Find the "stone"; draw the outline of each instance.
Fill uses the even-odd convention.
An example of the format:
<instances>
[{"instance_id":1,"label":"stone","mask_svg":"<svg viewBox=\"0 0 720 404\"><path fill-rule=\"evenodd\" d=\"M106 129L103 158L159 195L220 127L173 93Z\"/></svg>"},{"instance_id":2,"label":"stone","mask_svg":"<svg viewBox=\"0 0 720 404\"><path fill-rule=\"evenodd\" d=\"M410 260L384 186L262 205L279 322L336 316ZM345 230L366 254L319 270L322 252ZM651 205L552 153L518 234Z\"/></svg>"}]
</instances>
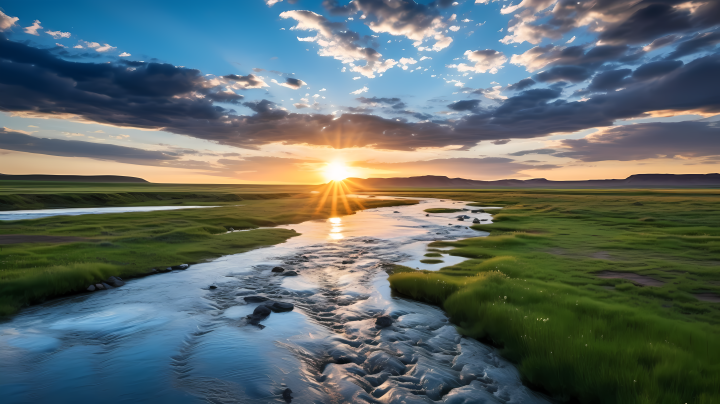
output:
<instances>
[{"instance_id":1,"label":"stone","mask_svg":"<svg viewBox=\"0 0 720 404\"><path fill-rule=\"evenodd\" d=\"M431 216L429 214L429 213L424 216L428 217Z\"/></svg>"},{"instance_id":2,"label":"stone","mask_svg":"<svg viewBox=\"0 0 720 404\"><path fill-rule=\"evenodd\" d=\"M253 314L254 315L265 317L269 316L272 312L272 310L266 305L260 305L254 309Z\"/></svg>"},{"instance_id":3,"label":"stone","mask_svg":"<svg viewBox=\"0 0 720 404\"><path fill-rule=\"evenodd\" d=\"M461 217L456 220L460 221L462 221L466 220L462 217Z\"/></svg>"},{"instance_id":4,"label":"stone","mask_svg":"<svg viewBox=\"0 0 720 404\"><path fill-rule=\"evenodd\" d=\"M179 265L178 265L171 267L171 269L176 270L184 270L190 267L189 266L188 264L181 264Z\"/></svg>"},{"instance_id":5,"label":"stone","mask_svg":"<svg viewBox=\"0 0 720 404\"><path fill-rule=\"evenodd\" d=\"M111 275L105 282L110 285L114 287L120 287L125 285L125 283L120 277L112 276Z\"/></svg>"},{"instance_id":6,"label":"stone","mask_svg":"<svg viewBox=\"0 0 720 404\"><path fill-rule=\"evenodd\" d=\"M276 273L280 273L284 272L285 269L282 267L281 267L277 266L279 267L275 267L270 271Z\"/></svg>"},{"instance_id":7,"label":"stone","mask_svg":"<svg viewBox=\"0 0 720 404\"><path fill-rule=\"evenodd\" d=\"M229 227L228 230L229 231L231 232L235 230L234 229L233 227Z\"/></svg>"},{"instance_id":8,"label":"stone","mask_svg":"<svg viewBox=\"0 0 720 404\"><path fill-rule=\"evenodd\" d=\"M376 328L385 328L390 326L393 324L393 320L391 317L387 316L380 316L376 318L375 325Z\"/></svg>"},{"instance_id":9,"label":"stone","mask_svg":"<svg viewBox=\"0 0 720 404\"><path fill-rule=\"evenodd\" d=\"M105 289L103 285L101 284L95 284L96 289L99 290L103 290Z\"/></svg>"},{"instance_id":10,"label":"stone","mask_svg":"<svg viewBox=\"0 0 720 404\"><path fill-rule=\"evenodd\" d=\"M340 263L344 265L351 264L352 264L356 261L352 260L344 260Z\"/></svg>"},{"instance_id":11,"label":"stone","mask_svg":"<svg viewBox=\"0 0 720 404\"><path fill-rule=\"evenodd\" d=\"M217 289L217 286L213 285L209 286L209 289Z\"/></svg>"},{"instance_id":12,"label":"stone","mask_svg":"<svg viewBox=\"0 0 720 404\"><path fill-rule=\"evenodd\" d=\"M480 220L477 218L476 217L473 221L473 223L478 224L476 223L480 223Z\"/></svg>"},{"instance_id":13,"label":"stone","mask_svg":"<svg viewBox=\"0 0 720 404\"><path fill-rule=\"evenodd\" d=\"M395 211L392 213L401 213L399 211Z\"/></svg>"},{"instance_id":14,"label":"stone","mask_svg":"<svg viewBox=\"0 0 720 404\"><path fill-rule=\"evenodd\" d=\"M106 289L108 290L114 288L108 284L103 282L102 284L105 288Z\"/></svg>"},{"instance_id":15,"label":"stone","mask_svg":"<svg viewBox=\"0 0 720 404\"><path fill-rule=\"evenodd\" d=\"M481 219L481 221L488 221L488 219Z\"/></svg>"},{"instance_id":16,"label":"stone","mask_svg":"<svg viewBox=\"0 0 720 404\"><path fill-rule=\"evenodd\" d=\"M290 303L284 302L272 302L272 304L266 304L266 306L270 308L273 312L288 312L293 310L294 309L294 305Z\"/></svg>"},{"instance_id":17,"label":"stone","mask_svg":"<svg viewBox=\"0 0 720 404\"><path fill-rule=\"evenodd\" d=\"M290 403L292 400L292 391L290 388L286 388L282 393L282 396L284 400L288 403Z\"/></svg>"},{"instance_id":18,"label":"stone","mask_svg":"<svg viewBox=\"0 0 720 404\"><path fill-rule=\"evenodd\" d=\"M244 299L247 303L259 303L264 302L270 300L266 297L262 296L245 296Z\"/></svg>"},{"instance_id":19,"label":"stone","mask_svg":"<svg viewBox=\"0 0 720 404\"><path fill-rule=\"evenodd\" d=\"M282 276L298 276L298 273L295 271L289 271L282 273Z\"/></svg>"},{"instance_id":20,"label":"stone","mask_svg":"<svg viewBox=\"0 0 720 404\"><path fill-rule=\"evenodd\" d=\"M87 290L88 292L92 292L96 290L96 287L93 285L89 285L91 286L88 286Z\"/></svg>"}]
</instances>

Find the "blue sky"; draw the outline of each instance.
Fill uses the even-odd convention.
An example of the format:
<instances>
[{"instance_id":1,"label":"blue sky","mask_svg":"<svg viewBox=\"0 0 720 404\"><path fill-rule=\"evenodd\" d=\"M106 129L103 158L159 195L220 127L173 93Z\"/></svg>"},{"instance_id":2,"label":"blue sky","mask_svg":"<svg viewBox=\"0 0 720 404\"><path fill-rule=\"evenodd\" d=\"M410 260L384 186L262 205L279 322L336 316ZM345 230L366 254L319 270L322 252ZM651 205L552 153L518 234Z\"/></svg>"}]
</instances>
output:
<instances>
[{"instance_id":1,"label":"blue sky","mask_svg":"<svg viewBox=\"0 0 720 404\"><path fill-rule=\"evenodd\" d=\"M443 175L482 179L546 177L552 179L618 178L642 172L718 172L717 115L720 109L718 78L710 74L718 65L719 22L717 2L610 1L604 8L593 2L556 2L552 0L438 2L401 0L313 1L246 0L213 2L206 5L161 1L94 2L4 1L0 10L0 33L8 46L0 55L9 72L0 93L0 173L112 174L136 175L160 182L321 182L327 162L343 162L357 176ZM18 77L33 76L75 80L73 90L54 90L52 83L38 90ZM44 73L18 54L32 51L48 61ZM100 84L97 73L65 73L69 68L116 75ZM144 102L152 103L158 110L143 109Z\"/></svg>"}]
</instances>

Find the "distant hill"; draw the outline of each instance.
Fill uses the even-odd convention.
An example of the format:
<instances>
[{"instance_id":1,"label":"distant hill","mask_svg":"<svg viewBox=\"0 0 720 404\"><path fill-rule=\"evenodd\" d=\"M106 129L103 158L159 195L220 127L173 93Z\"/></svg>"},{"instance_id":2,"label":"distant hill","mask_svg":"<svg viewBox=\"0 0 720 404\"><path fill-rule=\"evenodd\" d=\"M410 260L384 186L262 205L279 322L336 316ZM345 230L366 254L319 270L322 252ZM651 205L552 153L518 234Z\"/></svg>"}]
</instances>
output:
<instances>
[{"instance_id":1,"label":"distant hill","mask_svg":"<svg viewBox=\"0 0 720 404\"><path fill-rule=\"evenodd\" d=\"M21 181L50 181L73 182L113 183L147 183L149 182L141 178L133 177L107 175L95 176L73 175L47 175L43 174L21 175L10 175L0 174L0 181L6 180Z\"/></svg>"},{"instance_id":2,"label":"distant hill","mask_svg":"<svg viewBox=\"0 0 720 404\"><path fill-rule=\"evenodd\" d=\"M442 176L425 176L401 178L371 178L367 179L351 178L346 179L351 188L362 189L393 188L444 188L469 189L520 188L545 188L566 189L589 188L657 188L668 187L672 188L685 187L720 187L720 174L638 174L622 179L591 180L577 181L553 181L542 178L524 180L510 179L491 181L472 180Z\"/></svg>"}]
</instances>

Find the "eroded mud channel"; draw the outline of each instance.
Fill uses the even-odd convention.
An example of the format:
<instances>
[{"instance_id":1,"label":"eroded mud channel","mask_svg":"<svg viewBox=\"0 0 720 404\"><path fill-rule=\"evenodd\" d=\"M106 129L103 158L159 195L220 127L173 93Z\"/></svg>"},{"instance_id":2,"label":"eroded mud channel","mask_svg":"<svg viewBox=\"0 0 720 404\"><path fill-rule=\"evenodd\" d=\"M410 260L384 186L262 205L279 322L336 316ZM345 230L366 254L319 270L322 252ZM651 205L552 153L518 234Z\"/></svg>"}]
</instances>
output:
<instances>
[{"instance_id":1,"label":"eroded mud channel","mask_svg":"<svg viewBox=\"0 0 720 404\"><path fill-rule=\"evenodd\" d=\"M457 214L425 215L424 208L447 207L449 203L428 199L419 205L368 210L351 216L288 226L303 234L283 244L223 258L174 273L131 281L120 289L57 300L30 308L0 326L0 395L5 403L45 402L60 403L129 402L216 403L364 403L543 403L548 399L522 386L516 369L500 357L494 349L471 339L462 338L439 308L392 295L383 266L389 262L435 270L461 259L443 254L444 264L420 264L429 241L484 236L451 218ZM256 322L248 318L258 306L278 302L293 309L274 312ZM375 325L378 316L389 316L391 324ZM471 214L482 219L491 219L488 214ZM282 266L283 272L271 271Z\"/></svg>"}]
</instances>

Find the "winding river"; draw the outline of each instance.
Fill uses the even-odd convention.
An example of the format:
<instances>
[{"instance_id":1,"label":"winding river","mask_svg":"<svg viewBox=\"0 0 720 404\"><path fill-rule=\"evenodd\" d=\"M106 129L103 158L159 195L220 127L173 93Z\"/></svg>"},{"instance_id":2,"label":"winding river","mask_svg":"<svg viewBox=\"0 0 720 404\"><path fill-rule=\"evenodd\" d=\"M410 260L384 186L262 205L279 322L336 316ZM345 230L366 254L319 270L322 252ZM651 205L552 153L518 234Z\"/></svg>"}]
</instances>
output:
<instances>
[{"instance_id":1,"label":"winding river","mask_svg":"<svg viewBox=\"0 0 720 404\"><path fill-rule=\"evenodd\" d=\"M121 288L63 298L26 309L0 325L0 395L2 403L285 403L291 397L282 393L290 388L292 403L546 403L549 399L524 387L515 368L500 357L495 349L459 335L439 308L392 295L382 263L393 262L417 268L437 270L442 266L462 262L462 258L443 255L444 264L420 264L429 242L487 235L470 229L453 218L456 214L425 214L424 208L448 207L450 203L428 198L417 205L372 209L349 216L285 226L303 234L279 245L228 256L179 271L130 281ZM260 296L296 305L294 311L272 314L255 327L245 319L260 303L246 303L247 296ZM376 329L375 318L383 313L395 319L389 328ZM298 272L300 276L281 276L270 271L277 265ZM480 213L469 216L491 220L491 215Z\"/></svg>"}]
</instances>

